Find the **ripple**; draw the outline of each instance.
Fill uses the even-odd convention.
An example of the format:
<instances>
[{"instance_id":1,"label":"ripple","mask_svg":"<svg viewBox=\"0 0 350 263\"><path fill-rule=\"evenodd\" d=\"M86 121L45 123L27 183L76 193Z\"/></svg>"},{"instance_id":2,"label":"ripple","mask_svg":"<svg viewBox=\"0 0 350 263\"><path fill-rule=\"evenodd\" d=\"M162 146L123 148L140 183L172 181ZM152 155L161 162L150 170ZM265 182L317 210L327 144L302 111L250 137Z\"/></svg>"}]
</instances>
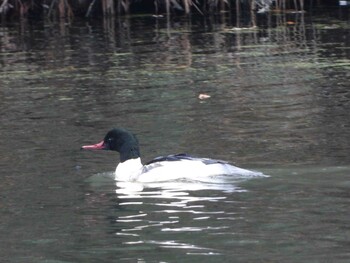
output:
<instances>
[{"instance_id":1,"label":"ripple","mask_svg":"<svg viewBox=\"0 0 350 263\"><path fill-rule=\"evenodd\" d=\"M170 228L162 228L161 231L166 232L194 232L208 230L214 230L227 229L228 227L229 226L215 227L205 226L207 227L188 227Z\"/></svg>"},{"instance_id":2,"label":"ripple","mask_svg":"<svg viewBox=\"0 0 350 263\"><path fill-rule=\"evenodd\" d=\"M131 215L125 216L121 216L119 217L120 219L125 218L129 218L144 217L148 215L145 213L141 214Z\"/></svg>"}]
</instances>

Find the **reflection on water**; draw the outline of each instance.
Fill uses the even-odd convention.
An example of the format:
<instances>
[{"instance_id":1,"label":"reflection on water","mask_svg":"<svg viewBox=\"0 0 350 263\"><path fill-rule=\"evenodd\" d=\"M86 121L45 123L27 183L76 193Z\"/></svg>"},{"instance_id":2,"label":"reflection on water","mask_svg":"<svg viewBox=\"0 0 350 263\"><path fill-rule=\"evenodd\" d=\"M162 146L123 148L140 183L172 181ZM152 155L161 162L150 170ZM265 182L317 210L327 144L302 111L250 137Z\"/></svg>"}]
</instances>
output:
<instances>
[{"instance_id":1,"label":"reflection on water","mask_svg":"<svg viewBox=\"0 0 350 263\"><path fill-rule=\"evenodd\" d=\"M0 185L0 255L3 260L13 262L230 262L234 259L240 262L318 262L323 260L348 262L349 176L349 32L347 15L331 11L326 14L271 15L261 19L257 29L234 29L229 20L217 22L218 18L168 21L149 17L125 17L118 20L88 21L54 24L44 21L36 23L4 24L0 25L0 107L1 117L0 171L2 175ZM272 177L248 180L233 180L227 177L217 177L205 181L191 180L144 184L115 182L106 171L114 170L115 164L109 152L92 156L77 149L84 144L99 138L113 126L129 128L139 136L143 160L157 156L181 152L225 160L246 168L262 171ZM197 99L202 92L211 95L206 101Z\"/></svg>"},{"instance_id":2,"label":"reflection on water","mask_svg":"<svg viewBox=\"0 0 350 263\"><path fill-rule=\"evenodd\" d=\"M225 225L225 221L229 222L240 219L236 212L229 212L219 204L224 202L235 203L234 201L229 201L231 195L246 192L242 187L237 185L247 179L235 179L229 176L219 176L208 178L204 181L182 180L152 183L122 182L114 182L114 173L102 173L90 177L86 181L96 194L115 190L118 205L114 208L115 216L109 218L110 223L115 226L115 235L123 237L122 244L128 247L138 245L171 249L183 249L187 255L221 255L220 248L203 243L200 238L203 235L219 235L230 228L230 224ZM190 238L181 236L194 232L201 233L196 237Z\"/></svg>"},{"instance_id":3,"label":"reflection on water","mask_svg":"<svg viewBox=\"0 0 350 263\"><path fill-rule=\"evenodd\" d=\"M197 181L192 181L183 180L183 182L171 182L149 183L145 184L129 182L118 182L117 185L120 189L115 192L122 193L128 195L133 193L142 192L146 188L144 187L151 188L157 188L164 189L165 192L169 190L169 193L173 191L178 192L176 191L185 190L193 191L202 190L219 190L227 192L232 192L238 190L231 185L224 182L220 183L208 183L210 182L205 183Z\"/></svg>"}]
</instances>

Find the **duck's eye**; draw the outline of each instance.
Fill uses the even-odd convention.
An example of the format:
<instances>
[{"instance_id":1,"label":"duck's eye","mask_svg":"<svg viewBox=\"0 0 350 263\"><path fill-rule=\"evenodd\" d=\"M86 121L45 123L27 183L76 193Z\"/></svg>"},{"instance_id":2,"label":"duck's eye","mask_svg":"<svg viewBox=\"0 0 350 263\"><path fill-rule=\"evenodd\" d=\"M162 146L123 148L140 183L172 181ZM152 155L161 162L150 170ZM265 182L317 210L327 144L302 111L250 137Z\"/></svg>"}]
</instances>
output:
<instances>
[{"instance_id":1,"label":"duck's eye","mask_svg":"<svg viewBox=\"0 0 350 263\"><path fill-rule=\"evenodd\" d=\"M109 150L114 147L114 144L115 142L113 138L107 138L109 139L105 139L105 147Z\"/></svg>"}]
</instances>

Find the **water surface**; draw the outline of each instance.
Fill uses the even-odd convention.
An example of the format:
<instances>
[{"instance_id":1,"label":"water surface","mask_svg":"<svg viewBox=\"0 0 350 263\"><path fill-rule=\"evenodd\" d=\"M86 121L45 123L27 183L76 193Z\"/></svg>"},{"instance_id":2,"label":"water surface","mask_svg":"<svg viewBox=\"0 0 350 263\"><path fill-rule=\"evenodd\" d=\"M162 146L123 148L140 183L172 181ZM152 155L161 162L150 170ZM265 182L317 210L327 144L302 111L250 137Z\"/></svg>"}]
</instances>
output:
<instances>
[{"instance_id":1,"label":"water surface","mask_svg":"<svg viewBox=\"0 0 350 263\"><path fill-rule=\"evenodd\" d=\"M155 19L149 16L124 18L116 21L75 21L60 24L44 22L1 25L0 30L0 100L1 121L0 168L1 173L0 194L0 255L4 262L233 262L323 262L347 262L349 258L349 139L349 24L346 14L337 11L326 14L275 16L255 29L234 30L234 24L202 19L177 19L168 24L166 19ZM177 181L146 185L114 182L112 174L118 161L117 154L105 152L93 153L80 151L80 146L103 138L106 131L114 126L128 128L138 135L141 145L142 157L145 161L159 155L183 152L230 161L241 167L262 171L271 177L248 180L235 180L229 177L218 177L205 181ZM201 101L198 94L209 94L210 98Z\"/></svg>"}]
</instances>

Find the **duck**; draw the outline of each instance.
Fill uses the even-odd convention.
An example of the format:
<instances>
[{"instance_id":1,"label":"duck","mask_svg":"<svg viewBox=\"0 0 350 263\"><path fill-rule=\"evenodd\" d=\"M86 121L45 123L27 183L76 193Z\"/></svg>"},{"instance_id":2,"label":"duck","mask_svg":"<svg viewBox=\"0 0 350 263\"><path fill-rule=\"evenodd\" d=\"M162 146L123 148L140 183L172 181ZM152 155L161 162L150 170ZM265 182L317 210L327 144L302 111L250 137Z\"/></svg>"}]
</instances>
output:
<instances>
[{"instance_id":1,"label":"duck","mask_svg":"<svg viewBox=\"0 0 350 263\"><path fill-rule=\"evenodd\" d=\"M132 182L149 182L174 180L190 178L191 179L197 179L207 177L211 177L219 175L231 175L239 177L250 177L263 176L263 173L244 169L235 166L225 161L207 158L203 158L197 157L183 153L157 157L143 165L141 159L139 142L136 136L129 131L123 128L112 128L105 136L103 140L95 144L82 146L81 149L86 150L102 150L115 151L119 153L120 159L114 174L117 181Z\"/></svg>"}]
</instances>

